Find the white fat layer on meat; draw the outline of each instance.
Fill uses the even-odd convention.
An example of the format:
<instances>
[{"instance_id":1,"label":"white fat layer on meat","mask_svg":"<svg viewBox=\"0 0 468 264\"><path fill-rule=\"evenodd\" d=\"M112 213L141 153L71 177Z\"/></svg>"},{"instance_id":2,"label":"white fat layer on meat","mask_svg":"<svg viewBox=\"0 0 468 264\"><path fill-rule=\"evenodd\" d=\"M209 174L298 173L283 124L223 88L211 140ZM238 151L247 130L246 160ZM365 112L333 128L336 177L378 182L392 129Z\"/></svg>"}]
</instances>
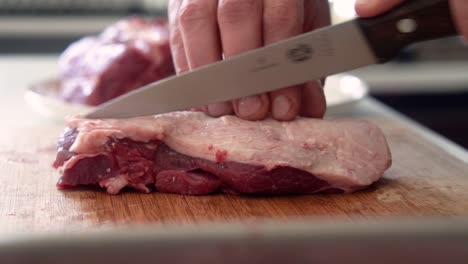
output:
<instances>
[{"instance_id":1,"label":"white fat layer on meat","mask_svg":"<svg viewBox=\"0 0 468 264\"><path fill-rule=\"evenodd\" d=\"M67 125L80 131L70 150L76 153L91 155L103 151L103 146L110 138L127 138L140 142L148 142L152 140L160 140L179 153L189 156L217 162L217 153L228 152L224 160L254 165L260 165L270 169L281 166L288 166L306 171L338 188L349 192L371 184L380 178L391 163L391 156L385 137L379 128L367 121L354 119L328 120L301 118L291 122L281 122L270 119L255 122L243 120L233 116L226 116L219 118L211 118L200 112L176 112L154 116L128 119L87 120L78 116L67 118ZM73 159L64 164L68 168Z\"/></svg>"}]
</instances>

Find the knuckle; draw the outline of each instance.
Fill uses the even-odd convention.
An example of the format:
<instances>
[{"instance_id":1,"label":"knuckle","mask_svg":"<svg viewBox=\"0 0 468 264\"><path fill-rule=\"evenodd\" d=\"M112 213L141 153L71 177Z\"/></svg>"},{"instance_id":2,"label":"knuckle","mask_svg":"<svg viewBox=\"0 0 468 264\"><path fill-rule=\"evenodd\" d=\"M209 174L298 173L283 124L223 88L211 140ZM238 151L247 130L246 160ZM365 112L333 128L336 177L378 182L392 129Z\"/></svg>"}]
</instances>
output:
<instances>
[{"instance_id":1,"label":"knuckle","mask_svg":"<svg viewBox=\"0 0 468 264\"><path fill-rule=\"evenodd\" d=\"M252 10L256 10L261 2L262 1L256 0L220 0L218 8L218 21L221 23L237 23L243 20L251 14Z\"/></svg>"},{"instance_id":2,"label":"knuckle","mask_svg":"<svg viewBox=\"0 0 468 264\"><path fill-rule=\"evenodd\" d=\"M177 47L183 44L183 41L181 33L178 29L173 29L175 30L171 30L169 36L169 41L171 46Z\"/></svg>"},{"instance_id":3,"label":"knuckle","mask_svg":"<svg viewBox=\"0 0 468 264\"><path fill-rule=\"evenodd\" d=\"M203 1L189 0L184 2L179 10L178 17L178 21L181 27L186 27L197 21L209 19L211 15L210 10L204 3Z\"/></svg>"},{"instance_id":4,"label":"knuckle","mask_svg":"<svg viewBox=\"0 0 468 264\"><path fill-rule=\"evenodd\" d=\"M300 33L302 30L302 24L303 16L302 9L298 5L298 0L283 0L271 5L266 11L265 18L265 28L268 33L274 34L272 35L279 34L285 32L289 32Z\"/></svg>"}]
</instances>

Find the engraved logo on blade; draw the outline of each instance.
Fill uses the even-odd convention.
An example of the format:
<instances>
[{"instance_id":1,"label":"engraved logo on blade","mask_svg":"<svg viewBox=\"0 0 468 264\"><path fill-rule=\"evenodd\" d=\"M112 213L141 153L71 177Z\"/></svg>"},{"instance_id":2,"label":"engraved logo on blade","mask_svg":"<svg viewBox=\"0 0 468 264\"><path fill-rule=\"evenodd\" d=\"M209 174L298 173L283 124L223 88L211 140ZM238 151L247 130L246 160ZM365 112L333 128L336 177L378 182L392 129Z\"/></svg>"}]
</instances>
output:
<instances>
[{"instance_id":1,"label":"engraved logo on blade","mask_svg":"<svg viewBox=\"0 0 468 264\"><path fill-rule=\"evenodd\" d=\"M299 44L294 48L290 49L287 54L288 58L293 62L303 62L310 59L312 57L313 51L313 50L309 45L305 44Z\"/></svg>"},{"instance_id":2,"label":"engraved logo on blade","mask_svg":"<svg viewBox=\"0 0 468 264\"><path fill-rule=\"evenodd\" d=\"M278 63L271 61L266 57L262 56L261 56L257 58L256 59L256 64L254 68L249 71L254 72L258 72L272 68L278 66Z\"/></svg>"}]
</instances>

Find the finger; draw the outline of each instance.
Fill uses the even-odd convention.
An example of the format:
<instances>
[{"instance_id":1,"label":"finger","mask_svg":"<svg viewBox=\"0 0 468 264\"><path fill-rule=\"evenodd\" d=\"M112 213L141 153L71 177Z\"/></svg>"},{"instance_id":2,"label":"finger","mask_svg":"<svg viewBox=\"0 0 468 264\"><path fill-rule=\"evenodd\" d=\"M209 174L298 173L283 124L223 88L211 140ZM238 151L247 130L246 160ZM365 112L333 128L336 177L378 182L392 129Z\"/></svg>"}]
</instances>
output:
<instances>
[{"instance_id":1,"label":"finger","mask_svg":"<svg viewBox=\"0 0 468 264\"><path fill-rule=\"evenodd\" d=\"M317 29L327 26L331 24L331 16L329 4L328 0L316 0L312 1L304 1L304 32L308 32ZM320 80L324 83L325 81L325 77Z\"/></svg>"},{"instance_id":2,"label":"finger","mask_svg":"<svg viewBox=\"0 0 468 264\"><path fill-rule=\"evenodd\" d=\"M301 89L303 85L296 86L285 88L272 92L268 95L270 96L271 108L272 117L277 120L284 121L289 121L294 119L299 113L301 106Z\"/></svg>"},{"instance_id":3,"label":"finger","mask_svg":"<svg viewBox=\"0 0 468 264\"><path fill-rule=\"evenodd\" d=\"M262 38L261 34L262 24L262 1L254 0L219 0L218 9L218 22L219 26L223 51L226 57L231 57L259 47L262 45Z\"/></svg>"},{"instance_id":4,"label":"finger","mask_svg":"<svg viewBox=\"0 0 468 264\"><path fill-rule=\"evenodd\" d=\"M186 58L184 45L178 21L178 16L181 3L182 5L182 0L170 0L168 7L168 12L170 35L170 44L171 52L175 69L177 74L187 71L189 69L187 60Z\"/></svg>"},{"instance_id":5,"label":"finger","mask_svg":"<svg viewBox=\"0 0 468 264\"><path fill-rule=\"evenodd\" d=\"M226 58L228 58L262 46L262 1L256 0L219 0L218 7L218 22L220 33L223 53ZM258 95L233 101L234 112L241 118L251 120L257 120L265 118L269 111L269 100L267 95Z\"/></svg>"},{"instance_id":6,"label":"finger","mask_svg":"<svg viewBox=\"0 0 468 264\"><path fill-rule=\"evenodd\" d=\"M468 1L464 0L453 0L449 3L451 3L451 7L453 15L455 19L455 22L459 31L464 37L467 42L468 40L468 15L467 17L468 11Z\"/></svg>"},{"instance_id":7,"label":"finger","mask_svg":"<svg viewBox=\"0 0 468 264\"><path fill-rule=\"evenodd\" d=\"M301 115L306 117L317 118L321 118L324 116L326 109L326 102L324 93L322 85L320 81L315 81L309 83L303 87L301 92L302 96L302 102Z\"/></svg>"},{"instance_id":8,"label":"finger","mask_svg":"<svg viewBox=\"0 0 468 264\"><path fill-rule=\"evenodd\" d=\"M219 103L214 103L207 106L205 112L209 115L213 117L218 117L226 115L230 115L234 113L234 110L231 102L217 102Z\"/></svg>"},{"instance_id":9,"label":"finger","mask_svg":"<svg viewBox=\"0 0 468 264\"><path fill-rule=\"evenodd\" d=\"M401 3L407 1L405 0L357 0L355 6L356 12L359 16L364 17L369 17L378 15L387 11Z\"/></svg>"},{"instance_id":10,"label":"finger","mask_svg":"<svg viewBox=\"0 0 468 264\"><path fill-rule=\"evenodd\" d=\"M179 10L178 23L179 23L189 68L192 70L204 65L213 63L221 59L221 50L218 36L218 32L216 16L217 0L183 0L182 4Z\"/></svg>"},{"instance_id":11,"label":"finger","mask_svg":"<svg viewBox=\"0 0 468 264\"><path fill-rule=\"evenodd\" d=\"M251 120L259 120L263 119L267 116L269 109L270 105L269 98L267 94L261 94L247 97L236 100L232 103L236 115L244 119Z\"/></svg>"},{"instance_id":12,"label":"finger","mask_svg":"<svg viewBox=\"0 0 468 264\"><path fill-rule=\"evenodd\" d=\"M302 33L304 20L304 0L268 0L264 2L263 21L264 28L263 29L264 44L267 45Z\"/></svg>"},{"instance_id":13,"label":"finger","mask_svg":"<svg viewBox=\"0 0 468 264\"><path fill-rule=\"evenodd\" d=\"M216 17L217 9L217 0L183 0L179 10L178 21L184 45L186 58L190 70L221 60L221 50ZM232 105L228 102L222 102L199 108L211 116L217 117L233 113Z\"/></svg>"},{"instance_id":14,"label":"finger","mask_svg":"<svg viewBox=\"0 0 468 264\"><path fill-rule=\"evenodd\" d=\"M321 80L313 81L308 83L301 88L301 105L300 114L303 116L317 118L322 118L326 110L326 103L323 91L323 84L327 81L323 77ZM331 24L331 18L328 0L317 0L313 1L305 1L304 28L305 32L311 31Z\"/></svg>"},{"instance_id":15,"label":"finger","mask_svg":"<svg viewBox=\"0 0 468 264\"><path fill-rule=\"evenodd\" d=\"M304 16L304 0L268 0L264 2L263 21L263 34L264 44L268 45L284 39L292 37L302 33L303 32ZM301 101L300 98L300 86L295 86L282 89L269 93L272 117L278 120L287 121L294 119L299 113Z\"/></svg>"},{"instance_id":16,"label":"finger","mask_svg":"<svg viewBox=\"0 0 468 264\"><path fill-rule=\"evenodd\" d=\"M329 4L328 0L310 0L308 1L304 1L304 32L308 32L331 24L331 16L330 11Z\"/></svg>"}]
</instances>

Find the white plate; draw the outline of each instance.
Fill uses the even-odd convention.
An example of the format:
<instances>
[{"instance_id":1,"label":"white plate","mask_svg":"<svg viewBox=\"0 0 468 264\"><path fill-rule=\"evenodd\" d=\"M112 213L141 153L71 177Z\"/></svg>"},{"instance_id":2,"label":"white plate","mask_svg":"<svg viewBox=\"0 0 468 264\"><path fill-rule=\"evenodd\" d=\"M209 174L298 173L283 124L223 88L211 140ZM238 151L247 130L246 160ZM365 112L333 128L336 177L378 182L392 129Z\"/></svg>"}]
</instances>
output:
<instances>
[{"instance_id":1,"label":"white plate","mask_svg":"<svg viewBox=\"0 0 468 264\"><path fill-rule=\"evenodd\" d=\"M92 110L92 107L81 104L70 103L60 99L59 96L59 81L55 79L49 79L32 85L26 90L25 99L28 105L36 112L48 118L62 121L66 116L81 113L85 113Z\"/></svg>"},{"instance_id":2,"label":"white plate","mask_svg":"<svg viewBox=\"0 0 468 264\"><path fill-rule=\"evenodd\" d=\"M346 105L357 102L367 96L368 92L368 88L366 84L361 80L353 75L345 74L337 74L339 75L334 75L327 78L324 90L328 108L333 108Z\"/></svg>"},{"instance_id":3,"label":"white plate","mask_svg":"<svg viewBox=\"0 0 468 264\"><path fill-rule=\"evenodd\" d=\"M31 87L26 91L25 98L26 101L34 111L48 118L59 120L63 120L65 116L80 113L85 113L93 109L92 107L80 104L75 104L63 101L59 97L59 83L57 80L51 79L31 85ZM367 86L358 78L354 76L346 74L339 74L327 78L325 89L325 94L327 102L327 106L329 110L356 102L365 97L368 92Z\"/></svg>"}]
</instances>

